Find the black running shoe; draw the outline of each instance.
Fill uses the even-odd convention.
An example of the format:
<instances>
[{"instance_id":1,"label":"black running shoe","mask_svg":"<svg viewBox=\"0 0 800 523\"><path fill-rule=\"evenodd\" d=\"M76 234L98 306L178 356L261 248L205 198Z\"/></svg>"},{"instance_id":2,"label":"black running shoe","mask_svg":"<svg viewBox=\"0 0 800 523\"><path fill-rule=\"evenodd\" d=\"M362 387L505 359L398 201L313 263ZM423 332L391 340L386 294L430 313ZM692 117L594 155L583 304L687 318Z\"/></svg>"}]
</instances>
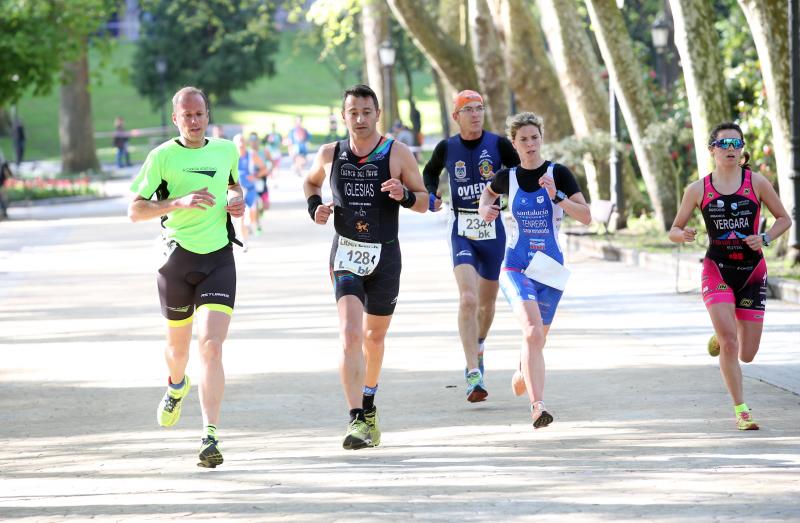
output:
<instances>
[{"instance_id":1,"label":"black running shoe","mask_svg":"<svg viewBox=\"0 0 800 523\"><path fill-rule=\"evenodd\" d=\"M533 427L537 429L545 427L552 423L554 418L546 409L542 401L538 401L531 405L531 412Z\"/></svg>"},{"instance_id":2,"label":"black running shoe","mask_svg":"<svg viewBox=\"0 0 800 523\"><path fill-rule=\"evenodd\" d=\"M202 443L199 455L199 460L198 466L204 468L214 468L223 463L223 457L220 449L218 440L211 437L206 437L202 439Z\"/></svg>"}]
</instances>

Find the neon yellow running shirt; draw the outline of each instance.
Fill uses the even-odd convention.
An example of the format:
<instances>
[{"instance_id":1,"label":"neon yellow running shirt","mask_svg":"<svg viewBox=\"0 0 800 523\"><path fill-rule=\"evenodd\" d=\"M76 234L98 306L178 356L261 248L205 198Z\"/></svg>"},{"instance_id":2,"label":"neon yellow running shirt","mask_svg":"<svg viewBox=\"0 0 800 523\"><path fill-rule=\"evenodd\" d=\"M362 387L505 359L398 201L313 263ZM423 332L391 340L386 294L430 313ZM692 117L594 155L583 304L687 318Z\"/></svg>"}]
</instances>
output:
<instances>
[{"instance_id":1,"label":"neon yellow running shirt","mask_svg":"<svg viewBox=\"0 0 800 523\"><path fill-rule=\"evenodd\" d=\"M238 182L238 149L230 140L207 138L207 143L203 148L193 149L184 147L175 140L165 142L150 152L140 171L131 186L131 190L144 198L150 199L155 195L160 200L185 196L190 192L206 188L215 197L215 205L204 210L196 209L178 209L167 214L162 220L165 236L176 241L182 248L198 254L204 254L224 248L230 241L228 226L229 216L225 209L227 202L227 189L230 184Z\"/></svg>"}]
</instances>

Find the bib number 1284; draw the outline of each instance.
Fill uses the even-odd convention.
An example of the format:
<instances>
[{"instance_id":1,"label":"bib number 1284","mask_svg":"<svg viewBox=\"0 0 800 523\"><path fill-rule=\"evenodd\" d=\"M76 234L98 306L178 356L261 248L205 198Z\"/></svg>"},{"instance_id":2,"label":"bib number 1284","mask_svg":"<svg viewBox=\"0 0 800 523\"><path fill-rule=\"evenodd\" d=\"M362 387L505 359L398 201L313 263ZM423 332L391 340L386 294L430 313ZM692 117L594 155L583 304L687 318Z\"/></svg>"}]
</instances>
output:
<instances>
[{"instance_id":1,"label":"bib number 1284","mask_svg":"<svg viewBox=\"0 0 800 523\"><path fill-rule=\"evenodd\" d=\"M360 242L341 237L340 236L334 260L334 270L351 272L360 276L365 276L372 273L380 260L381 244Z\"/></svg>"}]
</instances>

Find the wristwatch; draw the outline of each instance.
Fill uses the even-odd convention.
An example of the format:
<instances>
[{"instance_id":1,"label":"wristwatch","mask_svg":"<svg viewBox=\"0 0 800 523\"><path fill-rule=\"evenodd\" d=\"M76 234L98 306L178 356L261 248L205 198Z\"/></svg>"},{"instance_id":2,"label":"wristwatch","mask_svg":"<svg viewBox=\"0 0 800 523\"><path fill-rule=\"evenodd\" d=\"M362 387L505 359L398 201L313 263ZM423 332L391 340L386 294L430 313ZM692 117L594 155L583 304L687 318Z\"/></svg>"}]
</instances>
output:
<instances>
[{"instance_id":1,"label":"wristwatch","mask_svg":"<svg viewBox=\"0 0 800 523\"><path fill-rule=\"evenodd\" d=\"M557 189L555 197L550 200L555 204L557 204L566 199L567 199L567 195L562 191Z\"/></svg>"},{"instance_id":2,"label":"wristwatch","mask_svg":"<svg viewBox=\"0 0 800 523\"><path fill-rule=\"evenodd\" d=\"M761 237L763 246L768 247L770 244L771 240L770 236L766 233L761 233L760 236Z\"/></svg>"}]
</instances>

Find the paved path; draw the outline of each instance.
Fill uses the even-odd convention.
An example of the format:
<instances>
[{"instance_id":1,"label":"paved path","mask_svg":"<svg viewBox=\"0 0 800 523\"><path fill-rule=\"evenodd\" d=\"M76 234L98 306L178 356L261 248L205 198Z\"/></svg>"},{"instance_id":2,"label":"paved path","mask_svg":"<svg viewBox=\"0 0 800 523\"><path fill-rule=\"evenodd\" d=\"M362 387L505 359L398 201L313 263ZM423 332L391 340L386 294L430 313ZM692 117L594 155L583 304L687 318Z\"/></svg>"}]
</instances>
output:
<instances>
[{"instance_id":1,"label":"paved path","mask_svg":"<svg viewBox=\"0 0 800 523\"><path fill-rule=\"evenodd\" d=\"M128 224L123 199L33 208L0 225L0 415L4 436L0 454L0 519L26 521L219 519L249 521L633 521L800 521L799 306L770 301L761 353L748 370L747 397L764 429L739 434L715 361L704 353L710 325L697 294L675 295L671 276L573 256L573 276L547 344L547 402L557 418L552 427L534 432L528 421L526 401L512 396L508 384L516 362L520 335L507 305L500 299L495 326L487 343L487 403L466 404L456 322L457 299L440 216L402 213L403 279L400 300L390 333L378 400L384 433L382 448L352 452L340 449L347 413L337 377L337 320L326 269L332 228L313 225L297 195L299 180L288 175L278 180L264 235L255 239L249 253L236 252L240 276L236 315L224 355L228 382L220 431L227 462L215 471L195 467L201 421L196 391L192 392L179 425L170 431L157 427L153 413L163 390L162 330L153 275L157 223ZM193 360L188 373L198 375Z\"/></svg>"}]
</instances>

